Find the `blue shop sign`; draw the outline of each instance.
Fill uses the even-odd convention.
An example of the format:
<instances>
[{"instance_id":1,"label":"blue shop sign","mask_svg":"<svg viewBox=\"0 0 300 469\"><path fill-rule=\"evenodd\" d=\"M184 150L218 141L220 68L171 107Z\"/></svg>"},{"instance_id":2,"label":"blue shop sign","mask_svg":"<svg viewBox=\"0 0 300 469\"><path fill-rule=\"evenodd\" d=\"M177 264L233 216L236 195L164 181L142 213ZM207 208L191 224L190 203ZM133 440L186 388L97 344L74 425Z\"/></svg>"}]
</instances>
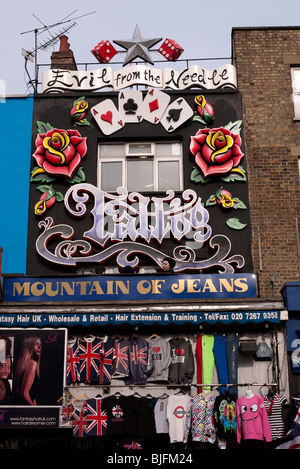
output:
<instances>
[{"instance_id":1,"label":"blue shop sign","mask_svg":"<svg viewBox=\"0 0 300 469\"><path fill-rule=\"evenodd\" d=\"M104 313L58 313L38 314L34 313L26 314L0 314L0 326L5 327L14 327L18 326L27 327L31 326L38 327L82 326L101 325L152 325L156 324L165 325L176 324L178 325L191 324L197 325L202 324L232 324L261 323L265 322L280 323L280 310L258 310L256 311L235 311L201 312L162 312L158 313L154 312Z\"/></svg>"},{"instance_id":2,"label":"blue shop sign","mask_svg":"<svg viewBox=\"0 0 300 469\"><path fill-rule=\"evenodd\" d=\"M4 277L4 302L35 302L90 301L119 301L181 299L209 299L232 298L248 298L257 296L257 289L256 274L218 274L206 275L202 274L182 275L178 274L174 275L100 275L64 277Z\"/></svg>"}]
</instances>

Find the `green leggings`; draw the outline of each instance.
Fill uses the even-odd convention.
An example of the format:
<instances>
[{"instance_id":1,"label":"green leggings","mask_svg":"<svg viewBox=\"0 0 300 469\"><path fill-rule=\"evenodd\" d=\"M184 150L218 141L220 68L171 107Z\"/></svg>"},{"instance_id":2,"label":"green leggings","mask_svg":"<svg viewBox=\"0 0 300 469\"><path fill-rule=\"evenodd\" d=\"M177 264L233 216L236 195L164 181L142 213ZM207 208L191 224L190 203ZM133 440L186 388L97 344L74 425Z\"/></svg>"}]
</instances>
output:
<instances>
[{"instance_id":1,"label":"green leggings","mask_svg":"<svg viewBox=\"0 0 300 469\"><path fill-rule=\"evenodd\" d=\"M202 380L205 385L211 383L212 377L215 361L213 350L214 342L214 335L203 335L202 338ZM210 386L204 386L203 389L210 389Z\"/></svg>"}]
</instances>

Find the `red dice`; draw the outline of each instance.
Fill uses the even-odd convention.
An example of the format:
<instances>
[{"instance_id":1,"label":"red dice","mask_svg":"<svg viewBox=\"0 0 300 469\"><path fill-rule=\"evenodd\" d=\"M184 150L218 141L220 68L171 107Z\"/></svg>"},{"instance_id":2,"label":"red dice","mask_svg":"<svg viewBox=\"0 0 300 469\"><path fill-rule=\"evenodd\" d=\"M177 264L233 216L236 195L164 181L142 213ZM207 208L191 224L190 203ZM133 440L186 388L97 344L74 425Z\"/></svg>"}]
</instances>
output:
<instances>
[{"instance_id":1,"label":"red dice","mask_svg":"<svg viewBox=\"0 0 300 469\"><path fill-rule=\"evenodd\" d=\"M96 58L100 63L108 63L117 53L117 52L110 42L107 40L101 40L91 51Z\"/></svg>"},{"instance_id":2,"label":"red dice","mask_svg":"<svg viewBox=\"0 0 300 469\"><path fill-rule=\"evenodd\" d=\"M175 41L169 38L165 39L162 45L160 46L159 51L168 61L176 61L183 52L185 50Z\"/></svg>"}]
</instances>

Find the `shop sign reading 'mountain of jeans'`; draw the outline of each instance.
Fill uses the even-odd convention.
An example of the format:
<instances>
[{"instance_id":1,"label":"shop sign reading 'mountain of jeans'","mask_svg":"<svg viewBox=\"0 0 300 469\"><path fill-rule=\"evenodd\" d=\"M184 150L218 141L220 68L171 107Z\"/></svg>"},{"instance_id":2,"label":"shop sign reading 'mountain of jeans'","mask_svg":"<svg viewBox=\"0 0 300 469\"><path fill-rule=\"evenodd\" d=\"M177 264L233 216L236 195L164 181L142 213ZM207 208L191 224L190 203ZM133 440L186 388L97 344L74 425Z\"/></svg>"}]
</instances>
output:
<instances>
[{"instance_id":1,"label":"shop sign reading 'mountain of jeans'","mask_svg":"<svg viewBox=\"0 0 300 469\"><path fill-rule=\"evenodd\" d=\"M132 300L183 299L218 298L247 298L256 296L256 276L252 274L213 274L209 275L199 274L187 275L183 274L173 275L163 275L125 275L120 276L102 275L63 277L59 278L47 277L6 277L4 287L4 300L16 302L51 301L113 301Z\"/></svg>"}]
</instances>

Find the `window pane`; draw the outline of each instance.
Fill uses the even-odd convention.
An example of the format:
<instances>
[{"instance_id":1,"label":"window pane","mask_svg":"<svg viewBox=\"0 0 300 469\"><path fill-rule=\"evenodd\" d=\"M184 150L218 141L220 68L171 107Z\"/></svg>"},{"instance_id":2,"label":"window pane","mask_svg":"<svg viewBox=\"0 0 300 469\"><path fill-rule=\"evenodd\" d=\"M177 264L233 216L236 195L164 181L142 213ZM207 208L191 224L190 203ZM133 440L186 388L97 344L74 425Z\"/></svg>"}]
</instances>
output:
<instances>
[{"instance_id":1,"label":"window pane","mask_svg":"<svg viewBox=\"0 0 300 469\"><path fill-rule=\"evenodd\" d=\"M153 172L153 162L150 158L150 160L129 160L127 163L127 187L128 191L154 191Z\"/></svg>"},{"instance_id":2,"label":"window pane","mask_svg":"<svg viewBox=\"0 0 300 469\"><path fill-rule=\"evenodd\" d=\"M300 118L300 94L295 94L293 95L294 109L294 116L297 120L298 119Z\"/></svg>"},{"instance_id":3,"label":"window pane","mask_svg":"<svg viewBox=\"0 0 300 469\"><path fill-rule=\"evenodd\" d=\"M178 161L169 161L165 162L158 162L158 190L163 190L163 191L171 189L176 190L180 190L180 167Z\"/></svg>"},{"instance_id":4,"label":"window pane","mask_svg":"<svg viewBox=\"0 0 300 469\"><path fill-rule=\"evenodd\" d=\"M105 144L101 144L103 145L100 145L100 158L120 158L124 157L124 145L122 144L113 144L109 145Z\"/></svg>"},{"instance_id":5,"label":"window pane","mask_svg":"<svg viewBox=\"0 0 300 469\"><path fill-rule=\"evenodd\" d=\"M180 143L159 143L156 145L157 155L158 157L171 156L180 156L181 154L181 147Z\"/></svg>"},{"instance_id":6,"label":"window pane","mask_svg":"<svg viewBox=\"0 0 300 469\"><path fill-rule=\"evenodd\" d=\"M300 69L292 69L292 79L293 83L292 83L294 92L295 91L300 91Z\"/></svg>"},{"instance_id":7,"label":"window pane","mask_svg":"<svg viewBox=\"0 0 300 469\"><path fill-rule=\"evenodd\" d=\"M122 162L103 162L101 165L101 189L105 191L116 191L117 188L122 185Z\"/></svg>"},{"instance_id":8,"label":"window pane","mask_svg":"<svg viewBox=\"0 0 300 469\"><path fill-rule=\"evenodd\" d=\"M141 154L151 154L151 144L149 143L143 143L141 144L129 144L129 154L133 154L137 155Z\"/></svg>"}]
</instances>

